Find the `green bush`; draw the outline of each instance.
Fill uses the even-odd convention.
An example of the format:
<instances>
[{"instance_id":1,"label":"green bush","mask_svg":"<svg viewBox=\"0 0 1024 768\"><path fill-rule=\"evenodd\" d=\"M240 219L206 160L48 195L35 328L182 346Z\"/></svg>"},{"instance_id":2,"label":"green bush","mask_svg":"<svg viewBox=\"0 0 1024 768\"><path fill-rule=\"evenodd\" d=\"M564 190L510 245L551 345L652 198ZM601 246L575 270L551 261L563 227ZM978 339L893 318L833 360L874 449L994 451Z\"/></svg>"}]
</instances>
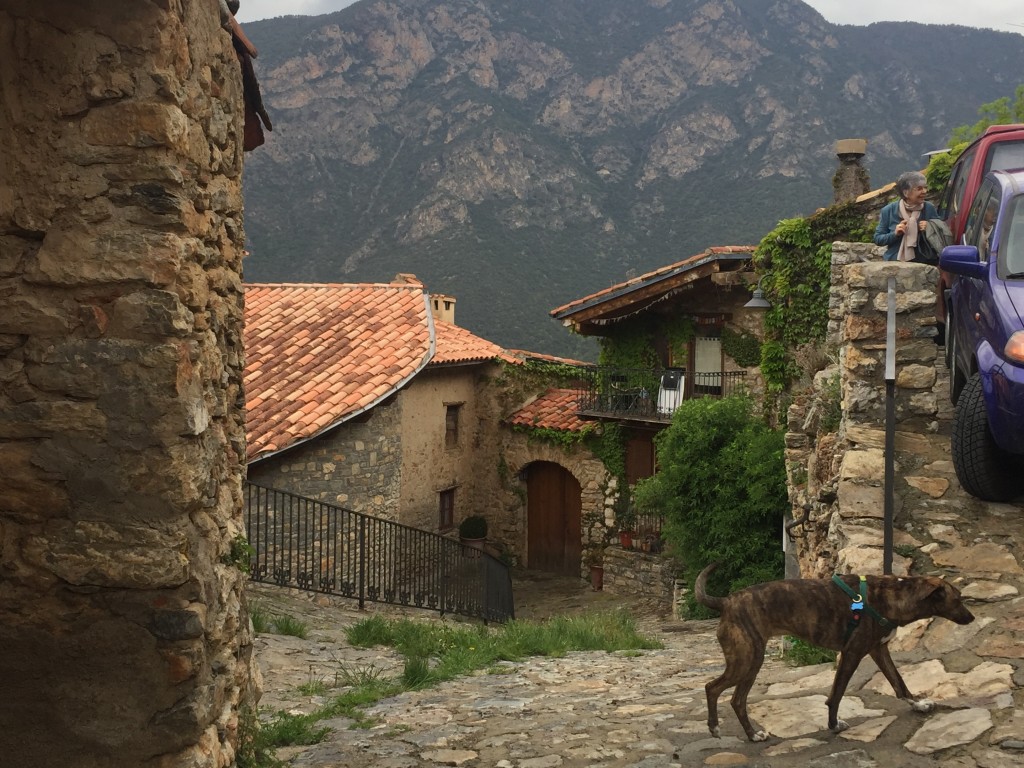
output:
<instances>
[{"instance_id":1,"label":"green bush","mask_svg":"<svg viewBox=\"0 0 1024 768\"><path fill-rule=\"evenodd\" d=\"M664 538L673 553L682 561L684 576L691 584L702 567L715 560L723 563L710 579L709 592L720 595L752 584L782 577L783 557L780 538L784 513L789 508L785 473L783 436L780 431L773 430L753 414L753 404L747 397L732 397L719 400L699 399L684 402L676 411L672 425L660 434L655 443L660 473L639 482L634 495L638 508L662 514L665 520ZM711 615L690 600L689 610L693 616Z\"/></svg>"},{"instance_id":2,"label":"green bush","mask_svg":"<svg viewBox=\"0 0 1024 768\"><path fill-rule=\"evenodd\" d=\"M488 524L487 519L479 515L471 515L463 519L459 526L459 536L464 539L486 539L488 532Z\"/></svg>"},{"instance_id":3,"label":"green bush","mask_svg":"<svg viewBox=\"0 0 1024 768\"><path fill-rule=\"evenodd\" d=\"M784 649L783 656L787 663L793 666L808 666L836 662L837 652L813 645L799 638L787 636L784 640Z\"/></svg>"}]
</instances>

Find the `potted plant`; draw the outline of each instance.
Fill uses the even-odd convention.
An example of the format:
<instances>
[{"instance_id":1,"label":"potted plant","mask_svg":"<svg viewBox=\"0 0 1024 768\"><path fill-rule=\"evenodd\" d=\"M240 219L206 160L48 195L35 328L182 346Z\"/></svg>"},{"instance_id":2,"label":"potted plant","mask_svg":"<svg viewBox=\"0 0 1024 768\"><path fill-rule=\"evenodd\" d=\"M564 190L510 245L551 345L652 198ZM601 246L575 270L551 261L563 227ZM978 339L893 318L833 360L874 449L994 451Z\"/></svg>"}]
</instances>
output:
<instances>
[{"instance_id":1,"label":"potted plant","mask_svg":"<svg viewBox=\"0 0 1024 768\"><path fill-rule=\"evenodd\" d=\"M636 516L636 511L631 502L628 486L623 483L623 490L617 498L614 505L615 523L618 529L620 544L623 549L631 549L633 545L633 536L635 532Z\"/></svg>"},{"instance_id":2,"label":"potted plant","mask_svg":"<svg viewBox=\"0 0 1024 768\"><path fill-rule=\"evenodd\" d=\"M603 590L603 563L604 551L603 547L595 546L586 551L584 555L584 564L589 566L591 582L593 590L598 591Z\"/></svg>"},{"instance_id":3,"label":"potted plant","mask_svg":"<svg viewBox=\"0 0 1024 768\"><path fill-rule=\"evenodd\" d=\"M488 522L483 516L477 515L470 515L463 519L459 525L459 534L460 542L470 549L483 550L486 540L488 532Z\"/></svg>"}]
</instances>

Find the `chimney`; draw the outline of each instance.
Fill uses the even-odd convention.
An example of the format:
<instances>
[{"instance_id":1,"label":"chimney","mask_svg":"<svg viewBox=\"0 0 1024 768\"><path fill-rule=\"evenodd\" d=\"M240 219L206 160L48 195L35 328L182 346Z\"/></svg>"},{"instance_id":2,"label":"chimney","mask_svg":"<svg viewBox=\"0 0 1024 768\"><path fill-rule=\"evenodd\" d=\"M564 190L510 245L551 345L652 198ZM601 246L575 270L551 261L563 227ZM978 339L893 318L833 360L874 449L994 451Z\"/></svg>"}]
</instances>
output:
<instances>
[{"instance_id":1,"label":"chimney","mask_svg":"<svg viewBox=\"0 0 1024 768\"><path fill-rule=\"evenodd\" d=\"M870 182L868 173L861 164L861 159L866 153L867 139L845 139L835 142L835 152L839 159L840 164L833 178L834 203L838 204L851 201L870 190Z\"/></svg>"},{"instance_id":2,"label":"chimney","mask_svg":"<svg viewBox=\"0 0 1024 768\"><path fill-rule=\"evenodd\" d=\"M440 294L431 294L430 299L433 317L438 320L455 325L455 308L456 298Z\"/></svg>"}]
</instances>

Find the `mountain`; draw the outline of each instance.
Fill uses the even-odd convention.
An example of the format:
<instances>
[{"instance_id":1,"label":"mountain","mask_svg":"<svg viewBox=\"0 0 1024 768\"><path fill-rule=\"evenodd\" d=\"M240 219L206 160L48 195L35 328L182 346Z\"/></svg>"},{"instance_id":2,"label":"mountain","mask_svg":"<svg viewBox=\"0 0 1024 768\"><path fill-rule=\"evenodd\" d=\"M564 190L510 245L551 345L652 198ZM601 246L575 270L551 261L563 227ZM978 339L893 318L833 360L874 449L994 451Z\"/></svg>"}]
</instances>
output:
<instances>
[{"instance_id":1,"label":"mountain","mask_svg":"<svg viewBox=\"0 0 1024 768\"><path fill-rule=\"evenodd\" d=\"M265 145L247 156L244 185L250 255L245 262L246 281L388 281L398 272L415 273L434 292L456 296L458 324L501 345L592 358L593 342L572 336L548 317L549 309L712 246L755 243L782 218L805 214L831 202L836 139L868 138L866 166L876 187L925 162L923 152L942 147L952 127L976 121L978 105L1010 94L1024 79L1024 36L959 27L887 22L864 27L834 26L802 2L791 0L364 0L339 12L319 17L286 17L248 24L245 32L260 50L256 69L275 128Z\"/></svg>"}]
</instances>

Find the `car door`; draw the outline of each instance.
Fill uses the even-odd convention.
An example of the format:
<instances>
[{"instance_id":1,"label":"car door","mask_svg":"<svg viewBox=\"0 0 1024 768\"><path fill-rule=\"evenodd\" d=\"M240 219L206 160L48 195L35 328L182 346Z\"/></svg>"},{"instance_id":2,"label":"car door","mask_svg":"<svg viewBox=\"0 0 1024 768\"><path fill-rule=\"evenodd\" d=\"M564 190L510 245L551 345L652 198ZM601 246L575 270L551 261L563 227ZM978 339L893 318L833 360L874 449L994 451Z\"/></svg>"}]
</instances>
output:
<instances>
[{"instance_id":1,"label":"car door","mask_svg":"<svg viewBox=\"0 0 1024 768\"><path fill-rule=\"evenodd\" d=\"M957 161L954 167L953 175L947 185L939 209L940 215L950 227L954 240L958 244L962 244L963 231L962 226L964 218L962 207L970 202L964 200L968 181L977 153L977 147L975 146L965 151Z\"/></svg>"},{"instance_id":2,"label":"car door","mask_svg":"<svg viewBox=\"0 0 1024 768\"><path fill-rule=\"evenodd\" d=\"M954 316L955 352L957 359L957 370L954 377L961 381L975 369L975 352L985 333L985 326L991 321L989 304L988 285L987 280L958 275L953 286L954 300L952 304ZM994 178L987 178L982 184L967 215L962 244L977 247L980 263L987 265L995 231L994 212L998 212L999 188Z\"/></svg>"}]
</instances>

